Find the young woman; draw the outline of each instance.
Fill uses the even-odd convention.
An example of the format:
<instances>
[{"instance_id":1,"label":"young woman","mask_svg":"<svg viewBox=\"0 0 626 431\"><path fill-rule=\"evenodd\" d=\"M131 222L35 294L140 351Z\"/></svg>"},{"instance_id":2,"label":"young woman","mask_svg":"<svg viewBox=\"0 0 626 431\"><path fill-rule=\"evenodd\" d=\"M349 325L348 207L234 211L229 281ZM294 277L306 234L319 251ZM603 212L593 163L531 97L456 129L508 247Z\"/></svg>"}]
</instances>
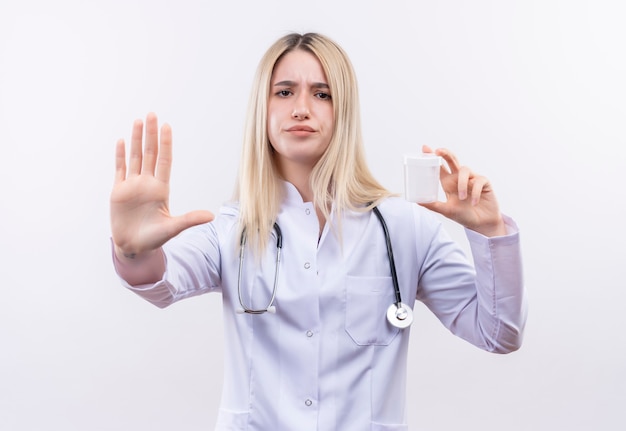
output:
<instances>
[{"instance_id":1,"label":"young woman","mask_svg":"<svg viewBox=\"0 0 626 431\"><path fill-rule=\"evenodd\" d=\"M158 130L156 115L147 115L144 147L142 121L135 121L127 166L124 140L117 143L116 178L110 201L115 266L127 287L159 307L206 292L220 292L223 298L226 347L225 378L217 430L407 430L405 396L406 366L412 303L419 299L455 334L488 351L504 353L519 349L525 318L519 237L514 222L501 214L489 180L460 165L454 154L442 148L434 151L447 162L440 175L447 200L420 206L393 196L374 179L366 166L363 149L356 78L347 56L337 44L320 34L289 34L272 45L260 62L251 96L235 200L214 217L209 211L197 211L176 217L169 215L168 204L172 138L169 125ZM444 215L465 226L474 261L472 266L429 209Z\"/></svg>"}]
</instances>

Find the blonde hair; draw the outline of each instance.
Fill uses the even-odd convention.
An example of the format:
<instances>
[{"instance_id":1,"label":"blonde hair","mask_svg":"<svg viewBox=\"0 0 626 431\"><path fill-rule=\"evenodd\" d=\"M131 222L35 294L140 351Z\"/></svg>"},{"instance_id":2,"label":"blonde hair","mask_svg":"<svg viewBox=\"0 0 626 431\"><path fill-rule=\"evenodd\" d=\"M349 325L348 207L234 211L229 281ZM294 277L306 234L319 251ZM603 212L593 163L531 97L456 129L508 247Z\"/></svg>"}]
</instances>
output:
<instances>
[{"instance_id":1,"label":"blonde hair","mask_svg":"<svg viewBox=\"0 0 626 431\"><path fill-rule=\"evenodd\" d=\"M283 187L273 155L267 129L267 109L272 74L276 64L288 53L297 49L311 53L320 61L330 88L334 113L334 130L329 146L312 171L310 182L314 197L313 205L321 211L327 222L330 218L331 202L340 224L342 213L346 210L368 210L381 199L392 194L375 180L366 163L362 138L358 91L356 77L351 63L343 49L329 38L316 33L297 34L293 33L280 38L270 47L262 58L257 69L249 102L238 182L234 199L239 200L240 212L240 234L245 229L248 242L258 253L265 248L281 204Z\"/></svg>"}]
</instances>

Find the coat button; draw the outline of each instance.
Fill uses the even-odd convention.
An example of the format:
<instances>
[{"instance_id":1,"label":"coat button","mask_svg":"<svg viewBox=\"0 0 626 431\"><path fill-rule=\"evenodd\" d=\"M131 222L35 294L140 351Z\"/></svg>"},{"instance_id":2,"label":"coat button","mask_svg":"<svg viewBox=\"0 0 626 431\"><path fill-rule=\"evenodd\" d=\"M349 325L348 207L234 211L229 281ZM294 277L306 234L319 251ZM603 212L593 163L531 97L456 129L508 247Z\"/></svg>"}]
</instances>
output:
<instances>
[{"instance_id":1,"label":"coat button","mask_svg":"<svg viewBox=\"0 0 626 431\"><path fill-rule=\"evenodd\" d=\"M309 399L308 398L305 402L306 407L307 406L311 406L312 405L312 401Z\"/></svg>"},{"instance_id":2,"label":"coat button","mask_svg":"<svg viewBox=\"0 0 626 431\"><path fill-rule=\"evenodd\" d=\"M309 262L305 262L304 267L305 269L309 269L311 265Z\"/></svg>"},{"instance_id":3,"label":"coat button","mask_svg":"<svg viewBox=\"0 0 626 431\"><path fill-rule=\"evenodd\" d=\"M311 337L315 334L310 330L309 329L306 333L306 336L310 338Z\"/></svg>"}]
</instances>

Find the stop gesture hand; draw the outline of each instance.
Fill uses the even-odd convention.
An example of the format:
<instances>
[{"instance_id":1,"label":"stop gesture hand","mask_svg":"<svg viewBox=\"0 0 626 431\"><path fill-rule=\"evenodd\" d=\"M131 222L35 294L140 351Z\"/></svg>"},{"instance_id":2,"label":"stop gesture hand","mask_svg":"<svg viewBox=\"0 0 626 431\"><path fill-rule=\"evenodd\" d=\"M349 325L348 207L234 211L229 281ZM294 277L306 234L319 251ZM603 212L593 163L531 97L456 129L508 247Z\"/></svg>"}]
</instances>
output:
<instances>
[{"instance_id":1,"label":"stop gesture hand","mask_svg":"<svg viewBox=\"0 0 626 431\"><path fill-rule=\"evenodd\" d=\"M116 254L120 257L133 258L157 249L170 239L189 227L211 221L214 216L208 211L193 211L181 216L171 216L169 210L169 184L172 160L172 131L168 124L163 125L159 134L157 116L151 113L146 116L145 148L143 148L143 132L144 126L142 120L136 120L133 126L129 158L127 168L125 145L124 140L119 140L116 147L115 164L115 181L111 196L111 219L112 237Z\"/></svg>"},{"instance_id":2,"label":"stop gesture hand","mask_svg":"<svg viewBox=\"0 0 626 431\"><path fill-rule=\"evenodd\" d=\"M447 199L446 202L425 203L421 205L457 222L465 227L490 237L506 234L506 228L491 184L487 178L475 173L467 167L460 164L456 156L447 149L438 149L433 152L444 159L447 165L440 168L440 180ZM422 151L426 153L433 153L432 149L424 145Z\"/></svg>"}]
</instances>

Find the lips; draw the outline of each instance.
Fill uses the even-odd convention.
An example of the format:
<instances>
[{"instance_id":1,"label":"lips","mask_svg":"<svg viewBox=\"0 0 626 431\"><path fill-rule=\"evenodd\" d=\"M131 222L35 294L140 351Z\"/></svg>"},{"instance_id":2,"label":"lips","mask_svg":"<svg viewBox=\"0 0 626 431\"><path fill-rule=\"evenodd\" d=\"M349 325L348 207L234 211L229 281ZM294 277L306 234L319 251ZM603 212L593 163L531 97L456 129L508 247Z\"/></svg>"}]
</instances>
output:
<instances>
[{"instance_id":1,"label":"lips","mask_svg":"<svg viewBox=\"0 0 626 431\"><path fill-rule=\"evenodd\" d=\"M309 137L316 136L316 130L309 126L303 125L296 125L285 129L286 133L290 136L294 138L304 139Z\"/></svg>"},{"instance_id":2,"label":"lips","mask_svg":"<svg viewBox=\"0 0 626 431\"><path fill-rule=\"evenodd\" d=\"M297 125L299 126L294 126L287 129L285 129L289 132L314 132L316 131L312 128L308 126L307 126Z\"/></svg>"}]
</instances>

